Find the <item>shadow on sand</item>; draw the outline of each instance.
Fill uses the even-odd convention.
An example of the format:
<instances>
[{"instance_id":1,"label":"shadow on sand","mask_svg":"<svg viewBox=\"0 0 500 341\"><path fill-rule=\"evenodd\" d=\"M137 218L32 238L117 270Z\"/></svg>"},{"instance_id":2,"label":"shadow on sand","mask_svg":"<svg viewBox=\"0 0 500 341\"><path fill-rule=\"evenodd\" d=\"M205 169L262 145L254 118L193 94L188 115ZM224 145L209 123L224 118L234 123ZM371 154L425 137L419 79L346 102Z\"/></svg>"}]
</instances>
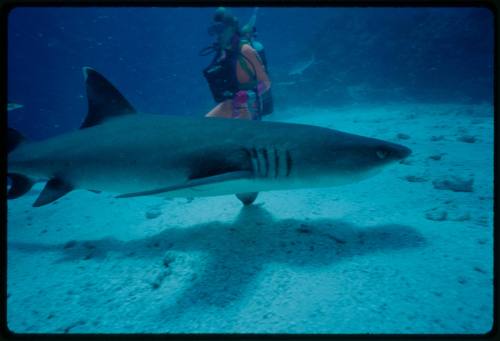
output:
<instances>
[{"instance_id":1,"label":"shadow on sand","mask_svg":"<svg viewBox=\"0 0 500 341\"><path fill-rule=\"evenodd\" d=\"M186 227L169 227L154 236L130 241L122 241L112 238L105 238L97 240L75 241L50 245L46 244L13 242L9 243L9 249L27 252L59 252L63 255L57 262L68 262L84 259L101 259L111 252L125 258L133 257L157 259L159 266L163 266L161 261L167 252L202 252L208 255L210 259L190 283L173 307L168 308L169 313L186 311L191 307L200 305L224 307L242 298L249 286L265 265L269 263L281 263L289 266L308 267L324 266L361 255L379 252L387 252L424 246L426 241L414 228L401 225L384 225L372 227L354 226L341 221L324 219L314 220L298 220L292 219L274 220L271 214L258 204L243 209L233 223L212 222Z\"/></svg>"}]
</instances>

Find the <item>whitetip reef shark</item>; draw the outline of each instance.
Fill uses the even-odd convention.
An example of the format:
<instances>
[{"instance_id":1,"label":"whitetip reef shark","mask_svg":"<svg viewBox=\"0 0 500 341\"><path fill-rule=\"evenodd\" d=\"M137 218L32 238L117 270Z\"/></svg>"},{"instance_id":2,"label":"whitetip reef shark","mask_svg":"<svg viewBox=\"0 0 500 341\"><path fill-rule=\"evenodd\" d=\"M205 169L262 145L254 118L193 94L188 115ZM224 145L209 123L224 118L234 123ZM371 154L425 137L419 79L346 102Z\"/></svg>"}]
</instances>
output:
<instances>
[{"instance_id":1,"label":"whitetip reef shark","mask_svg":"<svg viewBox=\"0 0 500 341\"><path fill-rule=\"evenodd\" d=\"M121 198L155 195L167 197L196 197L235 194L246 206L254 201L258 192L265 191L334 186L356 182L377 173L384 166L401 160L410 154L412 150L397 144L310 125L217 118L198 118L139 113L112 84L91 67L83 67L88 101L88 114L79 130L62 134L42 141L28 142L18 131L8 128L8 173L11 183L8 193L9 200L28 193L36 179L45 179L47 183L32 206L37 207L49 204L75 189L114 192Z\"/></svg>"}]
</instances>

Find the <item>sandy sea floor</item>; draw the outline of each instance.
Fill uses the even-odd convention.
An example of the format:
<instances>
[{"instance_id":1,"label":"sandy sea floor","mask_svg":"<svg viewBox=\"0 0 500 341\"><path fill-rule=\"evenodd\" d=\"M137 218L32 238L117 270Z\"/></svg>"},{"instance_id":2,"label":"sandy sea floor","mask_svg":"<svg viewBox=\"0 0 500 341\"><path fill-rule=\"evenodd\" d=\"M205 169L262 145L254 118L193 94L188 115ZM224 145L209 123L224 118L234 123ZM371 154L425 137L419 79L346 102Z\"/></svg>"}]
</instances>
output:
<instances>
[{"instance_id":1,"label":"sandy sea floor","mask_svg":"<svg viewBox=\"0 0 500 341\"><path fill-rule=\"evenodd\" d=\"M387 106L338 109L295 108L273 115L272 120L314 124L404 144L414 151L406 163L390 166L377 176L355 184L332 188L261 193L253 206L244 209L234 196L166 200L159 197L115 199L112 193L96 194L78 189L50 205L39 208L30 207L44 184L39 182L26 196L8 202L8 328L19 333L358 333L486 333L492 328L493 314L493 107L486 105L457 105L393 104ZM453 175L467 182L473 178L472 191L460 192L435 187Z\"/></svg>"}]
</instances>

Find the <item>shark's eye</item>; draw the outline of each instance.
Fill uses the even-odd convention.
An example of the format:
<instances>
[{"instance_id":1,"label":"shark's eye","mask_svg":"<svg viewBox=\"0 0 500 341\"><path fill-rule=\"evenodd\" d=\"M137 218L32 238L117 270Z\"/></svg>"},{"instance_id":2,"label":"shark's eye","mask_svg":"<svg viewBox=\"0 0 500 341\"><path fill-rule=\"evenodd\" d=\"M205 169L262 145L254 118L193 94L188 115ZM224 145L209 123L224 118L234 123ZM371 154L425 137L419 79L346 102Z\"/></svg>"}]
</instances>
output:
<instances>
[{"instance_id":1,"label":"shark's eye","mask_svg":"<svg viewBox=\"0 0 500 341\"><path fill-rule=\"evenodd\" d=\"M386 150L380 149L376 151L376 153L380 160L381 159L385 159L387 157L388 153Z\"/></svg>"}]
</instances>

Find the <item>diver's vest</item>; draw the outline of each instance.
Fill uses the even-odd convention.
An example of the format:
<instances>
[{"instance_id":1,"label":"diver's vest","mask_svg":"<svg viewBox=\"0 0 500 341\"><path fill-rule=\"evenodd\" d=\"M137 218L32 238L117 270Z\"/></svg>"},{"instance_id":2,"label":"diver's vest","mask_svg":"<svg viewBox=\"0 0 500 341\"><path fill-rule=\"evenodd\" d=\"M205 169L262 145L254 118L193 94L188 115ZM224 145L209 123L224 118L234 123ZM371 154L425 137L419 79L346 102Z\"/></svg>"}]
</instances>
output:
<instances>
[{"instance_id":1,"label":"diver's vest","mask_svg":"<svg viewBox=\"0 0 500 341\"><path fill-rule=\"evenodd\" d=\"M236 64L236 58L237 52L230 50L225 50L226 55L222 58L222 52L218 52L208 67L203 70L203 73L207 81L213 97L216 102L218 103L228 99L232 98L239 89L239 83L237 79L235 70Z\"/></svg>"},{"instance_id":2,"label":"diver's vest","mask_svg":"<svg viewBox=\"0 0 500 341\"><path fill-rule=\"evenodd\" d=\"M247 41L241 40L237 49L225 50L226 55L221 59L221 52L218 52L208 67L203 70L203 73L206 78L214 100L219 103L225 100L233 98L236 93L241 90L254 90L258 95L257 87L258 83L255 68L251 61L246 58L241 52L242 45L247 44ZM259 97L259 101L261 108L260 115L269 115L273 110L272 98L270 89ZM241 68L251 77L252 81L244 84L239 84L236 73L236 63L240 63ZM250 69L249 64L254 69Z\"/></svg>"}]
</instances>

